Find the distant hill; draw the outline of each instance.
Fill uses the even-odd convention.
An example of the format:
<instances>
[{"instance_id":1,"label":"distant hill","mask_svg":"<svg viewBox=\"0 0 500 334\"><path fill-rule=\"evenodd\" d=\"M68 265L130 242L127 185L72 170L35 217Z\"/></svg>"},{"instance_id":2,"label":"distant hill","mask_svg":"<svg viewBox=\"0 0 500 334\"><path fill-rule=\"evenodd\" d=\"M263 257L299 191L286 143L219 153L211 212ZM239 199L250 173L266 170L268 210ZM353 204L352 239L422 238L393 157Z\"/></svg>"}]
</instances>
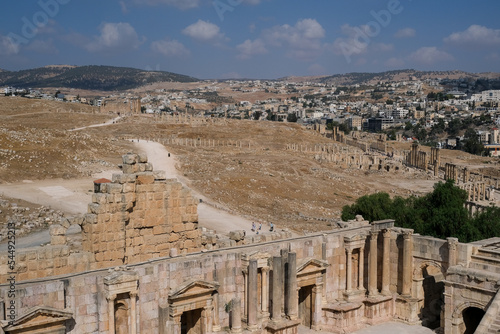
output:
<instances>
[{"instance_id":1,"label":"distant hill","mask_svg":"<svg viewBox=\"0 0 500 334\"><path fill-rule=\"evenodd\" d=\"M0 71L0 86L11 86L23 88L62 87L69 88L106 91L130 89L156 82L194 82L199 80L195 78L170 72L156 71L146 71L132 68L105 66L81 66L55 65L46 67L17 71Z\"/></svg>"},{"instance_id":2,"label":"distant hill","mask_svg":"<svg viewBox=\"0 0 500 334\"><path fill-rule=\"evenodd\" d=\"M428 79L446 79L444 78L453 79L468 78L477 80L483 78L496 79L500 78L500 73L470 73L456 70L454 71L419 71L411 69L404 70L399 70L376 73L355 73L339 74L328 76L306 77L287 77L280 80L297 81L307 81L325 83L336 85L352 85L356 84L365 85L372 85L382 81L409 81L415 78L419 80Z\"/></svg>"}]
</instances>

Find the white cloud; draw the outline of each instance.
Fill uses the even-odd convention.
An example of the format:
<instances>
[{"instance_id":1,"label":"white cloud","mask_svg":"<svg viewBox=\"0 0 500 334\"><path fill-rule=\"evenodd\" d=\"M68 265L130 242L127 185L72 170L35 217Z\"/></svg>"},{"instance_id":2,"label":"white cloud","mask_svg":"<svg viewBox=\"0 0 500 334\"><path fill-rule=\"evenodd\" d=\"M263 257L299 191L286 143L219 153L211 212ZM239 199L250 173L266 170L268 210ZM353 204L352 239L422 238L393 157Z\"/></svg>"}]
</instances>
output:
<instances>
[{"instance_id":1,"label":"white cloud","mask_svg":"<svg viewBox=\"0 0 500 334\"><path fill-rule=\"evenodd\" d=\"M386 67L399 69L403 68L404 65L405 67L405 63L403 59L393 57L389 59L384 63Z\"/></svg>"},{"instance_id":2,"label":"white cloud","mask_svg":"<svg viewBox=\"0 0 500 334\"><path fill-rule=\"evenodd\" d=\"M161 54L168 57L172 56L176 57L180 57L190 55L190 51L181 43L176 40L163 40L157 41L152 42L151 47L152 50Z\"/></svg>"},{"instance_id":3,"label":"white cloud","mask_svg":"<svg viewBox=\"0 0 500 334\"><path fill-rule=\"evenodd\" d=\"M370 28L366 25L364 25L357 27L350 26L349 24L345 24L341 26L341 33L346 37L340 37L335 40L333 44L333 52L338 55L342 55L346 56L346 58L352 55L357 55L362 54L367 52L370 42L370 38L368 37L370 33Z\"/></svg>"},{"instance_id":4,"label":"white cloud","mask_svg":"<svg viewBox=\"0 0 500 334\"><path fill-rule=\"evenodd\" d=\"M322 51L321 39L325 36L325 31L321 25L315 19L304 19L299 21L293 26L287 24L279 26L276 26L263 32L263 38L267 44L278 47L284 46L288 48L288 56L301 60L311 60L318 56Z\"/></svg>"},{"instance_id":5,"label":"white cloud","mask_svg":"<svg viewBox=\"0 0 500 334\"><path fill-rule=\"evenodd\" d=\"M220 28L216 25L207 21L204 21L200 19L196 23L192 24L185 28L182 32L186 35L196 40L207 42L219 42L225 39L224 34L220 32Z\"/></svg>"},{"instance_id":6,"label":"white cloud","mask_svg":"<svg viewBox=\"0 0 500 334\"><path fill-rule=\"evenodd\" d=\"M143 43L134 28L128 23L105 23L100 27L101 34L95 37L94 40L86 45L86 49L89 51L94 52L110 50L121 50L138 48Z\"/></svg>"},{"instance_id":7,"label":"white cloud","mask_svg":"<svg viewBox=\"0 0 500 334\"><path fill-rule=\"evenodd\" d=\"M415 37L416 35L416 30L412 28L403 28L405 29L401 29L395 33L394 37L399 38L408 38Z\"/></svg>"},{"instance_id":8,"label":"white cloud","mask_svg":"<svg viewBox=\"0 0 500 334\"><path fill-rule=\"evenodd\" d=\"M18 54L20 50L19 44L15 43L10 37L0 35L0 55L4 56L15 55L13 54Z\"/></svg>"},{"instance_id":9,"label":"white cloud","mask_svg":"<svg viewBox=\"0 0 500 334\"><path fill-rule=\"evenodd\" d=\"M373 46L373 51L380 52L389 52L394 50L394 46L393 44L379 43L374 43Z\"/></svg>"},{"instance_id":10,"label":"white cloud","mask_svg":"<svg viewBox=\"0 0 500 334\"><path fill-rule=\"evenodd\" d=\"M151 6L160 5L166 5L175 7L184 10L196 8L200 6L201 1L199 0L133 0L134 3L140 5L147 5Z\"/></svg>"},{"instance_id":11,"label":"white cloud","mask_svg":"<svg viewBox=\"0 0 500 334\"><path fill-rule=\"evenodd\" d=\"M257 39L253 41L251 40L247 40L243 43L241 44L236 47L239 52L238 58L243 59L247 59L255 55L259 55L266 54L268 51L265 46L264 42L260 39Z\"/></svg>"},{"instance_id":12,"label":"white cloud","mask_svg":"<svg viewBox=\"0 0 500 334\"><path fill-rule=\"evenodd\" d=\"M474 46L492 46L496 47L500 46L500 29L491 29L483 26L477 25L471 25L467 30L460 32L456 32L445 38L444 41L447 43L459 46L463 46L467 47Z\"/></svg>"},{"instance_id":13,"label":"white cloud","mask_svg":"<svg viewBox=\"0 0 500 334\"><path fill-rule=\"evenodd\" d=\"M372 39L378 35L379 31L373 29L370 25L352 26L348 24L341 25L341 32L344 37L339 37L329 46L335 55L343 55L348 63L353 62L352 56L361 56L369 51L374 52L391 52L394 48L393 44L379 43L373 43ZM364 65L367 61L362 59L354 63L358 65Z\"/></svg>"},{"instance_id":14,"label":"white cloud","mask_svg":"<svg viewBox=\"0 0 500 334\"><path fill-rule=\"evenodd\" d=\"M446 52L440 50L436 47L423 47L412 53L409 57L409 59L421 64L427 65L431 65L438 62L450 61L454 60L453 56Z\"/></svg>"},{"instance_id":15,"label":"white cloud","mask_svg":"<svg viewBox=\"0 0 500 334\"><path fill-rule=\"evenodd\" d=\"M58 54L59 50L54 46L52 38L47 40L35 40L26 46L26 50L27 50L42 54Z\"/></svg>"}]
</instances>

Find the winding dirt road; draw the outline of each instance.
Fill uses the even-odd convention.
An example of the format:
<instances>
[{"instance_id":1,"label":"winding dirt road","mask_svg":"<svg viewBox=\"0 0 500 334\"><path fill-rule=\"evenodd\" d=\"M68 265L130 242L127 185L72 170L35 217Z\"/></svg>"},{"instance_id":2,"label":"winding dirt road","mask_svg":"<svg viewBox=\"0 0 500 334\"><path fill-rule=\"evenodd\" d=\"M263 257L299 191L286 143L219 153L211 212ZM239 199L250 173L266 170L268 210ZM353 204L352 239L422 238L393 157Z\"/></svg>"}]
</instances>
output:
<instances>
[{"instance_id":1,"label":"winding dirt road","mask_svg":"<svg viewBox=\"0 0 500 334\"><path fill-rule=\"evenodd\" d=\"M93 180L100 178L111 178L113 173L120 173L120 170L109 170L95 175L91 178L67 180L55 179L36 181L26 180L20 183L6 184L0 184L0 194L59 210L69 215L83 214L87 212L87 207L90 202L93 189ZM233 230L246 230L248 236L251 232L251 221L234 215L210 205L211 200L193 190L193 196L202 201L198 206L199 226L214 230L218 233L225 234ZM154 170L164 170L168 178L177 178L185 187L189 188L189 181L181 176L176 168L177 159L162 145L155 142L133 140L138 152L147 154L149 162L153 164ZM26 236L17 238L16 242L19 249L33 247L50 242L50 236L47 229ZM0 248L5 247L3 242Z\"/></svg>"}]
</instances>

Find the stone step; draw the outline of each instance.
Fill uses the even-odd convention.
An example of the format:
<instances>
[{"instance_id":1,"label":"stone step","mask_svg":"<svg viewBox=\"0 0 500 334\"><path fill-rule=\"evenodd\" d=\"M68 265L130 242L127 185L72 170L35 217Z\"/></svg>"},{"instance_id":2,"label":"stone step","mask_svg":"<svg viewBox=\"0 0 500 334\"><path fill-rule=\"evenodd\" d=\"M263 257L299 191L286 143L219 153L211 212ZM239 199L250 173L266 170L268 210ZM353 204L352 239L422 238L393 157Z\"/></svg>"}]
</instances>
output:
<instances>
[{"instance_id":1,"label":"stone step","mask_svg":"<svg viewBox=\"0 0 500 334\"><path fill-rule=\"evenodd\" d=\"M496 325L491 325L489 329L488 327L488 333L499 333L500 331L500 326Z\"/></svg>"},{"instance_id":2,"label":"stone step","mask_svg":"<svg viewBox=\"0 0 500 334\"><path fill-rule=\"evenodd\" d=\"M478 255L472 255L471 258L472 261L485 264L495 265L500 266L500 259L495 258L493 257L481 255L477 254Z\"/></svg>"},{"instance_id":3,"label":"stone step","mask_svg":"<svg viewBox=\"0 0 500 334\"><path fill-rule=\"evenodd\" d=\"M500 262L500 250L495 250L484 248L479 248L478 251L477 255L486 256L492 258L498 259Z\"/></svg>"},{"instance_id":4,"label":"stone step","mask_svg":"<svg viewBox=\"0 0 500 334\"><path fill-rule=\"evenodd\" d=\"M474 269L485 271L492 273L495 273L500 274L500 266L488 264L489 263L484 263L478 262L473 259L469 264L469 268Z\"/></svg>"}]
</instances>

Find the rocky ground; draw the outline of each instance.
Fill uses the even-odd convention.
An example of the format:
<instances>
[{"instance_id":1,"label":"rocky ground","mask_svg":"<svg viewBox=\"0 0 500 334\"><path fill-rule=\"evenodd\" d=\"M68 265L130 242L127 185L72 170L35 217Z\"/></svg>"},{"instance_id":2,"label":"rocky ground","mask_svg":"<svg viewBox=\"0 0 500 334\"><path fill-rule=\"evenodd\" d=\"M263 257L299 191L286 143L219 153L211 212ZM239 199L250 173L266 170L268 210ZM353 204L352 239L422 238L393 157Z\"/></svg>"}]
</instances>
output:
<instances>
[{"instance_id":1,"label":"rocky ground","mask_svg":"<svg viewBox=\"0 0 500 334\"><path fill-rule=\"evenodd\" d=\"M287 144L309 145L332 144L331 140L319 135L296 124L286 123L223 120L198 122L190 124L179 124L167 123L150 116L128 116L118 122L103 127L69 131L75 128L102 123L113 119L117 115L95 115L90 108L86 113L73 111L61 112L69 103L46 102L36 105L25 99L0 98L0 184L19 183L45 179L75 179L116 167L120 160L121 155L135 150L128 138L148 138L165 141L174 138L188 138L201 143L209 141L220 143L216 147L169 144L168 148L178 159L177 168L192 188L227 210L252 220L271 221L278 225L291 228L301 233L306 233L330 228L339 219L342 206L353 203L360 196L380 191L402 196L417 195L430 191L437 180L429 173L406 168L393 172L344 168L336 164L316 160L313 153L286 151ZM498 159L474 157L464 153L442 150L442 162L453 162L492 174L499 175ZM389 143L398 151L409 149L410 143ZM4 223L7 217L0 217Z\"/></svg>"}]
</instances>

